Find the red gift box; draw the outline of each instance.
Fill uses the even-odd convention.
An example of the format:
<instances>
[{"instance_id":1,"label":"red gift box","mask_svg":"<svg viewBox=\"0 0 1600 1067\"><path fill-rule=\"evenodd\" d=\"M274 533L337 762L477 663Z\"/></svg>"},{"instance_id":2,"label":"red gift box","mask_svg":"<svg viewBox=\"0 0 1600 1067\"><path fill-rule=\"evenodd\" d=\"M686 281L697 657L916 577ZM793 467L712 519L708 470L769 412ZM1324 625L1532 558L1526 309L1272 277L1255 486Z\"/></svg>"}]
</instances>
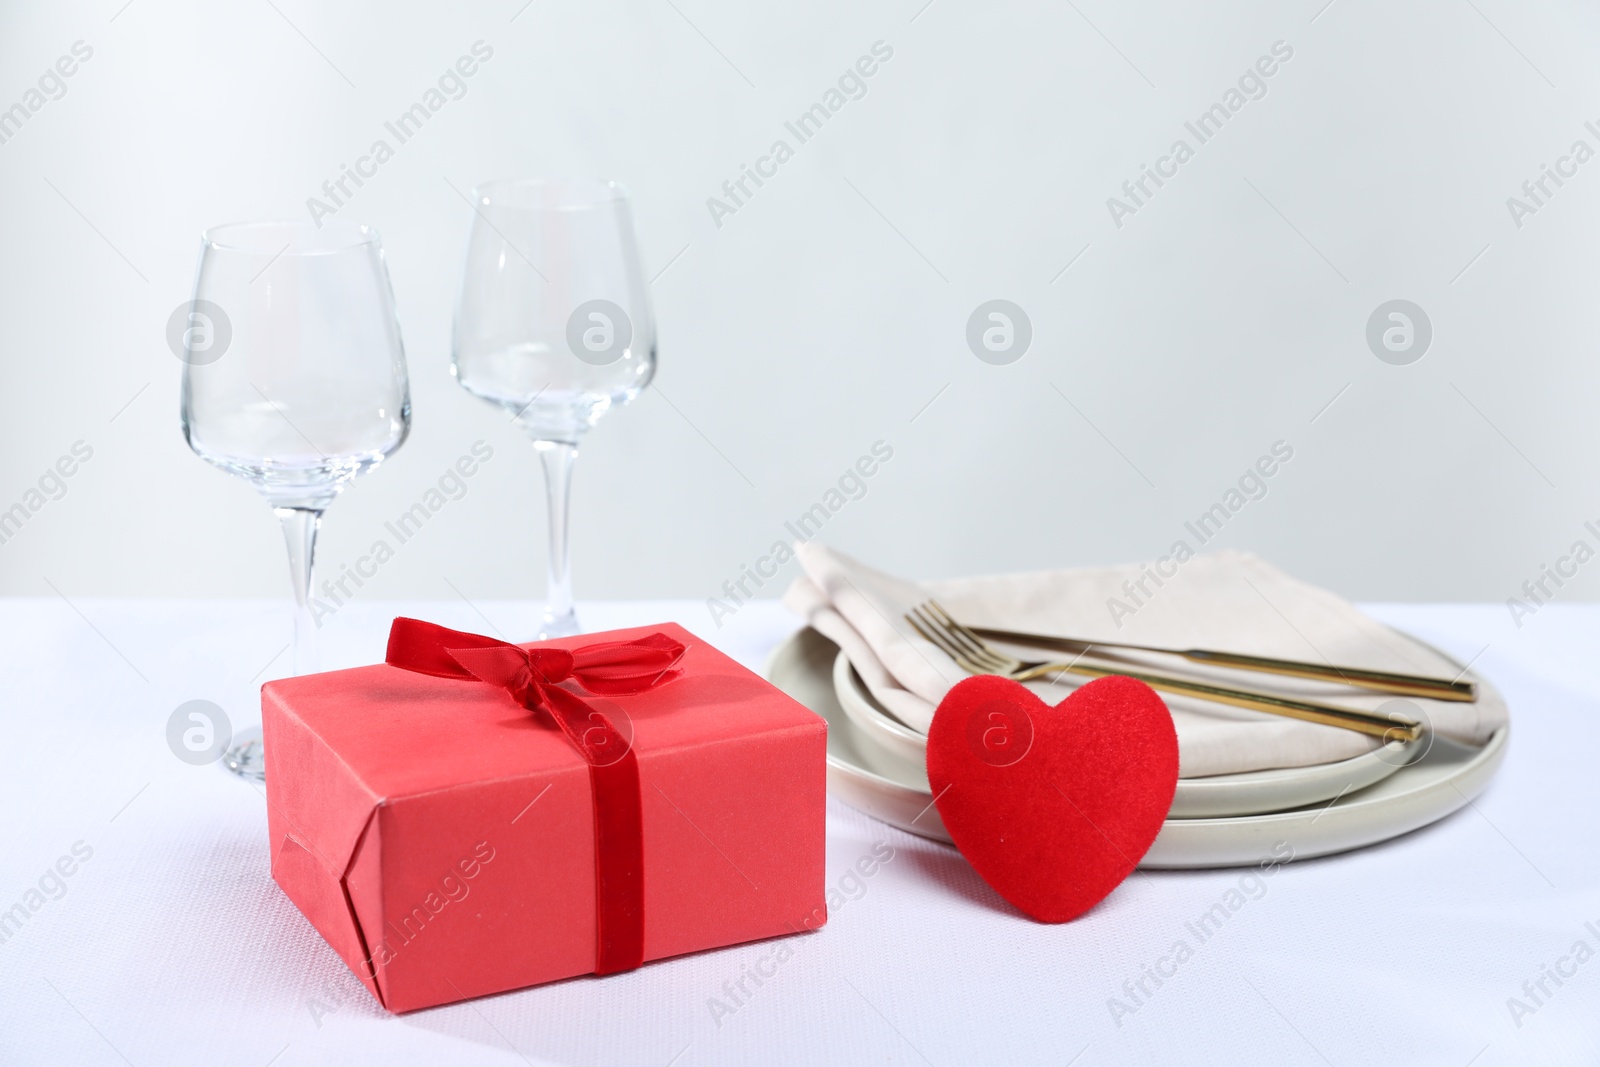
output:
<instances>
[{"instance_id":1,"label":"red gift box","mask_svg":"<svg viewBox=\"0 0 1600 1067\"><path fill-rule=\"evenodd\" d=\"M671 623L517 646L399 619L390 646L389 664L274 681L262 690L272 876L383 1006L402 1012L691 952L818 928L824 921L825 721L689 632ZM632 693L617 662L660 655L676 642L683 647L670 670L637 671ZM429 648L395 651L407 623Z\"/></svg>"}]
</instances>

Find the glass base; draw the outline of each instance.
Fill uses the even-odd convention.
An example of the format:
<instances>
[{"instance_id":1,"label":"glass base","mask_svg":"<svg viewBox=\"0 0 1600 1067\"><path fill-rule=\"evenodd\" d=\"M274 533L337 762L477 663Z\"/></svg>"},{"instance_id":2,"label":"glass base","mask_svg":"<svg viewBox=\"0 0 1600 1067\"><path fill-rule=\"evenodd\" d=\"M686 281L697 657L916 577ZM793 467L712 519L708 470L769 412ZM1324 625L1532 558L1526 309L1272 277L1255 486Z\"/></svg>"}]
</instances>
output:
<instances>
[{"instance_id":1,"label":"glass base","mask_svg":"<svg viewBox=\"0 0 1600 1067\"><path fill-rule=\"evenodd\" d=\"M541 620L538 639L543 640L576 635L582 632L574 610L569 609L564 614L554 615L547 610Z\"/></svg>"},{"instance_id":2,"label":"glass base","mask_svg":"<svg viewBox=\"0 0 1600 1067\"><path fill-rule=\"evenodd\" d=\"M265 782L265 762L262 729L258 726L241 729L233 736L233 742L223 755L221 762L228 771L243 778Z\"/></svg>"}]
</instances>

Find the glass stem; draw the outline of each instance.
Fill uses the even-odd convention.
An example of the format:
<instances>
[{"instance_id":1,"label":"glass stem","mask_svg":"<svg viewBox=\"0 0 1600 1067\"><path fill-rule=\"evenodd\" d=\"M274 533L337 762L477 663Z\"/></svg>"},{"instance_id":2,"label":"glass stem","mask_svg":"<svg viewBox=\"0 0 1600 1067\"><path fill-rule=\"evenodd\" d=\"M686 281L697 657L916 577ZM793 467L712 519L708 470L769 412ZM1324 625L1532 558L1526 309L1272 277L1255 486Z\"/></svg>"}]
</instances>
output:
<instances>
[{"instance_id":1,"label":"glass stem","mask_svg":"<svg viewBox=\"0 0 1600 1067\"><path fill-rule=\"evenodd\" d=\"M288 554L295 607L293 638L293 669L296 676L318 672L317 625L310 606L315 543L322 511L317 509L283 507L274 509L282 526Z\"/></svg>"},{"instance_id":2,"label":"glass stem","mask_svg":"<svg viewBox=\"0 0 1600 1067\"><path fill-rule=\"evenodd\" d=\"M543 465L547 494L547 510L549 522L547 588L546 605L540 638L565 636L579 632L573 605L570 572L569 507L571 474L578 452L576 444L562 441L538 440L533 443Z\"/></svg>"}]
</instances>

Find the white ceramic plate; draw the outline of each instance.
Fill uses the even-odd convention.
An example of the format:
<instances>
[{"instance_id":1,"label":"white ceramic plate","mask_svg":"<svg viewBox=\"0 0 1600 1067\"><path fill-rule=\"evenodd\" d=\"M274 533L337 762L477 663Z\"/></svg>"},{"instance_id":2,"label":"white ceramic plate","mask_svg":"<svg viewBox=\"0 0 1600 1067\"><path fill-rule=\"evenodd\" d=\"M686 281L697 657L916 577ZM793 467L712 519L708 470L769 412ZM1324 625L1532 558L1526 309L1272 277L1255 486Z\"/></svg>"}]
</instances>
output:
<instances>
[{"instance_id":1,"label":"white ceramic plate","mask_svg":"<svg viewBox=\"0 0 1600 1067\"><path fill-rule=\"evenodd\" d=\"M1358 757L1329 764L1229 774L1179 780L1169 818L1214 818L1278 812L1323 802L1367 788L1400 769L1421 754L1424 743L1396 741ZM865 769L891 774L907 766L916 769L910 782L927 792L925 765L926 738L894 718L875 699L841 650L833 662L831 677L838 703L854 728ZM888 756L887 767L878 766Z\"/></svg>"},{"instance_id":2,"label":"white ceramic plate","mask_svg":"<svg viewBox=\"0 0 1600 1067\"><path fill-rule=\"evenodd\" d=\"M1434 822L1464 806L1486 787L1504 757L1510 730L1502 726L1483 748L1472 748L1437 736L1423 757L1368 788L1335 799L1331 804L1302 810L1228 818L1169 819L1141 863L1146 869L1251 866L1272 856L1283 858L1285 845L1297 860L1335 853L1387 840ZM884 752L875 759L863 755L864 739L840 705L831 680L838 647L807 627L780 644L768 661L767 676L775 685L825 718L829 724L827 765L828 789L843 801L904 830L936 840L949 842L919 766ZM1473 675L1480 687L1489 684Z\"/></svg>"}]
</instances>

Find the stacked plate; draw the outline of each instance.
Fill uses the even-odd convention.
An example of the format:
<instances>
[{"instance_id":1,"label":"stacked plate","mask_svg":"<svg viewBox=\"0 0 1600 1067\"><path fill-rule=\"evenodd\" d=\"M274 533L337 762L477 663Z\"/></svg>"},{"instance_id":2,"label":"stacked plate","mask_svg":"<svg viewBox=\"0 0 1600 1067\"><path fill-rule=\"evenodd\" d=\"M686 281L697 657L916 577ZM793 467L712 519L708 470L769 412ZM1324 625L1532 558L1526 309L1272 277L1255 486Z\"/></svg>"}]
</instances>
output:
<instances>
[{"instance_id":1,"label":"stacked plate","mask_svg":"<svg viewBox=\"0 0 1600 1067\"><path fill-rule=\"evenodd\" d=\"M1309 858L1387 840L1440 819L1463 806L1486 786L1504 755L1509 730L1502 728L1480 749L1430 734L1414 742L1394 742L1354 759L1315 766L1181 779L1166 824L1140 865L1147 868L1190 868L1252 865L1273 857ZM948 843L926 779L924 737L899 722L876 702L839 648L816 631L806 627L775 649L766 670L772 683L828 720L828 787L839 799L903 830ZM1465 676L1487 690L1488 682L1470 673Z\"/></svg>"}]
</instances>

